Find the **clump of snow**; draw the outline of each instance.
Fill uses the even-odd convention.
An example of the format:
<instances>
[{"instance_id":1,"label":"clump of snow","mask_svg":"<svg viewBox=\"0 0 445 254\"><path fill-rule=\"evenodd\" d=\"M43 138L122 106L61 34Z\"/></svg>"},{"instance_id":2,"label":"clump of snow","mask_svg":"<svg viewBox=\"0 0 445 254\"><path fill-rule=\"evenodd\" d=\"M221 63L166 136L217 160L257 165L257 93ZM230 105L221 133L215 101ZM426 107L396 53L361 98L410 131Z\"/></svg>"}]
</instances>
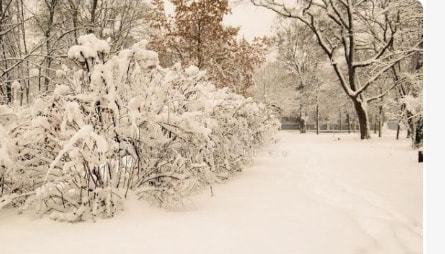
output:
<instances>
[{"instance_id":1,"label":"clump of snow","mask_svg":"<svg viewBox=\"0 0 445 254\"><path fill-rule=\"evenodd\" d=\"M57 85L54 90L54 95L57 96L64 96L70 94L71 90L67 85Z\"/></svg>"},{"instance_id":2,"label":"clump of snow","mask_svg":"<svg viewBox=\"0 0 445 254\"><path fill-rule=\"evenodd\" d=\"M414 113L412 114L417 114L422 112L423 108L422 97L420 96L415 97L411 95L408 95L401 99L402 103L404 103L405 104L408 111Z\"/></svg>"},{"instance_id":3,"label":"clump of snow","mask_svg":"<svg viewBox=\"0 0 445 254\"><path fill-rule=\"evenodd\" d=\"M142 40L134 44L131 48L134 49L147 49L148 44L149 44L147 40Z\"/></svg>"},{"instance_id":4,"label":"clump of snow","mask_svg":"<svg viewBox=\"0 0 445 254\"><path fill-rule=\"evenodd\" d=\"M83 62L84 60L84 56L82 55L83 53L84 47L80 45L75 45L71 47L68 52L68 57L72 59L76 59Z\"/></svg>"},{"instance_id":5,"label":"clump of snow","mask_svg":"<svg viewBox=\"0 0 445 254\"><path fill-rule=\"evenodd\" d=\"M83 35L78 38L78 40L79 44L91 50L92 54L87 54L84 56L89 57L87 56L94 57L96 54L96 52L109 53L110 49L109 45L105 40L101 40L97 38L94 34L86 34L88 35Z\"/></svg>"},{"instance_id":6,"label":"clump of snow","mask_svg":"<svg viewBox=\"0 0 445 254\"><path fill-rule=\"evenodd\" d=\"M20 82L16 80L17 81L12 82L11 89L14 91L20 90L21 88Z\"/></svg>"},{"instance_id":7,"label":"clump of snow","mask_svg":"<svg viewBox=\"0 0 445 254\"><path fill-rule=\"evenodd\" d=\"M185 69L185 73L188 77L192 77L198 75L200 70L199 69L199 68L193 65L190 66Z\"/></svg>"},{"instance_id":8,"label":"clump of snow","mask_svg":"<svg viewBox=\"0 0 445 254\"><path fill-rule=\"evenodd\" d=\"M46 102L41 98L36 98L33 103L32 112L34 116L36 116L43 112L43 111L47 110L47 106L48 106Z\"/></svg>"},{"instance_id":9,"label":"clump of snow","mask_svg":"<svg viewBox=\"0 0 445 254\"><path fill-rule=\"evenodd\" d=\"M99 53L105 54L110 52L110 47L107 41L98 39L94 34L86 34L88 35L83 35L78 38L79 45L72 46L68 52L68 57L72 59L76 59L81 62L85 62L87 58L88 59L92 59L97 58Z\"/></svg>"},{"instance_id":10,"label":"clump of snow","mask_svg":"<svg viewBox=\"0 0 445 254\"><path fill-rule=\"evenodd\" d=\"M81 118L80 107L78 103L74 101L70 101L65 103L65 116L67 121L70 122L75 122L81 125Z\"/></svg>"},{"instance_id":11,"label":"clump of snow","mask_svg":"<svg viewBox=\"0 0 445 254\"><path fill-rule=\"evenodd\" d=\"M113 34L113 30L110 28L104 28L103 30L103 34L106 36L112 35Z\"/></svg>"},{"instance_id":12,"label":"clump of snow","mask_svg":"<svg viewBox=\"0 0 445 254\"><path fill-rule=\"evenodd\" d=\"M143 70L148 70L152 69L158 65L159 64L159 60L158 53L154 51L150 50L147 49L148 42L147 40L143 40L137 43L136 43L132 46L130 50L123 51L121 52L123 56L126 54L133 54L135 60Z\"/></svg>"},{"instance_id":13,"label":"clump of snow","mask_svg":"<svg viewBox=\"0 0 445 254\"><path fill-rule=\"evenodd\" d=\"M137 97L131 98L128 104L128 107L130 112L136 112L140 111L142 106L144 102L144 99L142 97L138 96Z\"/></svg>"},{"instance_id":14,"label":"clump of snow","mask_svg":"<svg viewBox=\"0 0 445 254\"><path fill-rule=\"evenodd\" d=\"M98 135L96 133L92 133L92 137L93 137L96 143L98 153L105 153L109 150L109 146L107 141L104 136Z\"/></svg>"},{"instance_id":15,"label":"clump of snow","mask_svg":"<svg viewBox=\"0 0 445 254\"><path fill-rule=\"evenodd\" d=\"M8 135L6 134L8 133L6 129L1 125L0 126L0 167L8 167L12 165L11 152L12 146L11 141Z\"/></svg>"},{"instance_id":16,"label":"clump of snow","mask_svg":"<svg viewBox=\"0 0 445 254\"><path fill-rule=\"evenodd\" d=\"M32 120L32 126L37 128L42 127L45 129L50 129L50 125L48 121L45 117L41 116L38 116Z\"/></svg>"},{"instance_id":17,"label":"clump of snow","mask_svg":"<svg viewBox=\"0 0 445 254\"><path fill-rule=\"evenodd\" d=\"M148 50L144 50L140 49L135 52L135 58L136 60L140 65L143 69L149 69L155 67L159 64L158 54L156 52Z\"/></svg>"}]
</instances>

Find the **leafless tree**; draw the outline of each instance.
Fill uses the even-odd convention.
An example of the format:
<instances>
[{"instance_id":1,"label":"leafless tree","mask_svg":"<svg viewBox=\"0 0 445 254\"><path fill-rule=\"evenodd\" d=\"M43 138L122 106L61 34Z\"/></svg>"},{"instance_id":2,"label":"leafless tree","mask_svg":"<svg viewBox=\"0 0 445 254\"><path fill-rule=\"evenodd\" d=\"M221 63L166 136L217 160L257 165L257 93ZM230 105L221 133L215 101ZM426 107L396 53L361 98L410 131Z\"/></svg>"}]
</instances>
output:
<instances>
[{"instance_id":1,"label":"leafless tree","mask_svg":"<svg viewBox=\"0 0 445 254\"><path fill-rule=\"evenodd\" d=\"M406 48L395 50L391 48L395 39L402 33L401 26L403 22L398 5L401 1L373 0L303 0L296 6L290 6L283 1L271 0L250 0L253 4L267 8L284 17L298 20L310 28L317 40L318 44L329 59L333 69L343 90L353 103L359 122L361 139L369 139L369 119L367 111L368 103L376 100L389 93L396 85L391 86L380 94L370 95L369 91L381 77L399 63L420 50L421 41L415 41Z\"/></svg>"},{"instance_id":2,"label":"leafless tree","mask_svg":"<svg viewBox=\"0 0 445 254\"><path fill-rule=\"evenodd\" d=\"M139 39L142 29L149 29L142 23L148 6L143 0L96 0L92 1L70 0L37 0L32 2L21 0L0 0L0 103L10 103L19 98L20 104L30 103L30 93L49 93L57 82L55 78L56 70L63 64L74 64L66 58L66 53L69 47L76 43L79 36L86 33L95 33L99 38L109 39L113 53L132 44ZM17 98L13 98L14 93L12 87L16 80L20 85Z\"/></svg>"}]
</instances>

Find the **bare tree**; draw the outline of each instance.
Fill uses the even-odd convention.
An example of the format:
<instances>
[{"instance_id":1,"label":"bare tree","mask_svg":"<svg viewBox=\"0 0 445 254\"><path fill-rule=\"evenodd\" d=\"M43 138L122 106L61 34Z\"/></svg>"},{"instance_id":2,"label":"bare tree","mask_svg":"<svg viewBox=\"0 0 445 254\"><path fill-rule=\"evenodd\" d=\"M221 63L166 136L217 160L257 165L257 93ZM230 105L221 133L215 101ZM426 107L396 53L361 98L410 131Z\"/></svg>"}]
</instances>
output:
<instances>
[{"instance_id":1,"label":"bare tree","mask_svg":"<svg viewBox=\"0 0 445 254\"><path fill-rule=\"evenodd\" d=\"M319 103L323 81L320 74L320 67L326 62L320 48L315 43L312 33L308 27L296 22L287 23L282 21L283 25L277 30L276 37L278 52L278 60L283 63L287 71L296 79L295 88L298 102L299 102L298 116L300 124L300 130L302 133L306 132L307 116L313 106L315 110L315 118L317 134L319 133L320 113Z\"/></svg>"},{"instance_id":2,"label":"bare tree","mask_svg":"<svg viewBox=\"0 0 445 254\"><path fill-rule=\"evenodd\" d=\"M253 93L257 100L262 102L269 107L276 111L277 115L281 117L289 117L297 114L298 105L297 96L295 85L295 77L288 72L283 71L284 67L282 61L276 61L268 63L256 70L254 77L254 93Z\"/></svg>"},{"instance_id":3,"label":"bare tree","mask_svg":"<svg viewBox=\"0 0 445 254\"><path fill-rule=\"evenodd\" d=\"M267 8L284 17L298 20L310 28L317 40L318 44L329 59L332 67L343 90L353 103L360 124L360 135L362 139L370 138L369 131L368 103L377 100L393 89L396 85L390 87L382 93L372 96L366 93L376 82L380 78L395 65L420 50L421 41L416 41L407 48L396 50L391 50L391 46L400 32L401 17L397 4L382 0L322 0L318 1L312 0L299 1L298 6L290 6L282 1L270 0L250 0L253 4Z\"/></svg>"},{"instance_id":4,"label":"bare tree","mask_svg":"<svg viewBox=\"0 0 445 254\"><path fill-rule=\"evenodd\" d=\"M8 42L8 38L12 31L15 26L11 26L12 24L11 7L12 9L12 0L4 1L5 0L0 0L0 42L1 48L2 70L1 80L2 82L2 86L0 86L0 91L8 104L12 101L12 94L10 77L10 73L5 71L9 68L9 61L8 59L10 51L7 47Z\"/></svg>"},{"instance_id":5,"label":"bare tree","mask_svg":"<svg viewBox=\"0 0 445 254\"><path fill-rule=\"evenodd\" d=\"M141 0L97 0L93 2L77 0L38 0L34 2L19 0L0 0L0 95L2 99L0 103L12 103L13 97L12 85L16 80L20 84L18 96L21 104L30 100L30 93L48 93L59 80L55 79L56 70L63 64L74 64L66 58L66 53L69 47L77 42L77 38L81 35L91 31L101 38L109 38L113 52L130 45L141 38L140 34L136 31L144 25L142 22L148 5ZM35 88L31 87L35 83Z\"/></svg>"}]
</instances>

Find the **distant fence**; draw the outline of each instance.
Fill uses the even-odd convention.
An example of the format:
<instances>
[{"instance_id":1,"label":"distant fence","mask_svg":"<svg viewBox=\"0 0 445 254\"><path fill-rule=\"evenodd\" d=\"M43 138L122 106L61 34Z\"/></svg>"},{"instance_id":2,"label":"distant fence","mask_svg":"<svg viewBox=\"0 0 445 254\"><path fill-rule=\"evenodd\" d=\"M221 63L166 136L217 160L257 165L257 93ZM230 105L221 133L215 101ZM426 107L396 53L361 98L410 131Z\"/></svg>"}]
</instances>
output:
<instances>
[{"instance_id":1,"label":"distant fence","mask_svg":"<svg viewBox=\"0 0 445 254\"><path fill-rule=\"evenodd\" d=\"M319 133L342 133L357 132L359 131L359 127L356 122L352 122L349 130L347 122L345 122L340 125L339 123L320 123L319 128ZM296 118L281 118L281 130L300 130L300 121ZM397 119L391 119L385 122L386 128L393 130L396 130L399 123ZM312 123L308 123L310 124L306 124L306 132L316 132L316 124ZM370 129L376 131L376 124L370 123Z\"/></svg>"},{"instance_id":2,"label":"distant fence","mask_svg":"<svg viewBox=\"0 0 445 254\"><path fill-rule=\"evenodd\" d=\"M281 125L281 129L284 130L299 130L300 128L299 124L286 123L282 123Z\"/></svg>"},{"instance_id":3,"label":"distant fence","mask_svg":"<svg viewBox=\"0 0 445 254\"><path fill-rule=\"evenodd\" d=\"M320 123L319 126L319 132L322 133L341 133L358 132L359 128L358 126L355 122L348 125L346 122L341 124L337 123ZM300 130L301 127L299 119L295 118L282 118L281 121L281 129L284 130ZM306 131L307 132L316 132L316 124L312 123L310 123L305 125Z\"/></svg>"},{"instance_id":4,"label":"distant fence","mask_svg":"<svg viewBox=\"0 0 445 254\"><path fill-rule=\"evenodd\" d=\"M340 125L334 124L320 124L319 132L322 133L339 133L358 132L359 130L357 126L353 127L351 125L351 129L348 129L347 126L342 125L340 129ZM281 128L283 130L300 130L300 124L282 123ZM316 126L311 124L307 125L306 126L306 132L316 132Z\"/></svg>"}]
</instances>

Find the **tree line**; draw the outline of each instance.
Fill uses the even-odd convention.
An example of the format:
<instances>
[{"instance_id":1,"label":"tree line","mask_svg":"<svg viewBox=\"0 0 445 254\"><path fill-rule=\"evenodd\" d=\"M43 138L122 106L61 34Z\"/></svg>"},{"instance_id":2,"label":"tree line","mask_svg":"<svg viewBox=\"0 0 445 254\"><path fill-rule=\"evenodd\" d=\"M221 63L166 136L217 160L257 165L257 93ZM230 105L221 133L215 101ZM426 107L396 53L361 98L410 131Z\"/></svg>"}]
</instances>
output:
<instances>
[{"instance_id":1,"label":"tree line","mask_svg":"<svg viewBox=\"0 0 445 254\"><path fill-rule=\"evenodd\" d=\"M175 12L169 13L165 8L165 1L161 0L146 1L140 0L36 0L32 1L18 0L0 0L0 104L29 104L35 96L51 94L56 84L65 82L57 76L58 70L68 66L73 66L78 64L67 58L66 51L73 45L78 43L77 39L80 35L92 33L101 39L107 40L113 53L128 47L141 39L147 40L150 47L158 52L162 67L172 66L177 62L182 62L184 66L193 65L206 70L210 78L220 87L228 87L237 93L244 94L253 83L253 73L255 68L264 61L267 44L267 39L261 38L250 42L238 36L239 28L223 25L223 16L231 12L228 0L219 1L203 0L199 1L181 0L171 1Z\"/></svg>"}]
</instances>

